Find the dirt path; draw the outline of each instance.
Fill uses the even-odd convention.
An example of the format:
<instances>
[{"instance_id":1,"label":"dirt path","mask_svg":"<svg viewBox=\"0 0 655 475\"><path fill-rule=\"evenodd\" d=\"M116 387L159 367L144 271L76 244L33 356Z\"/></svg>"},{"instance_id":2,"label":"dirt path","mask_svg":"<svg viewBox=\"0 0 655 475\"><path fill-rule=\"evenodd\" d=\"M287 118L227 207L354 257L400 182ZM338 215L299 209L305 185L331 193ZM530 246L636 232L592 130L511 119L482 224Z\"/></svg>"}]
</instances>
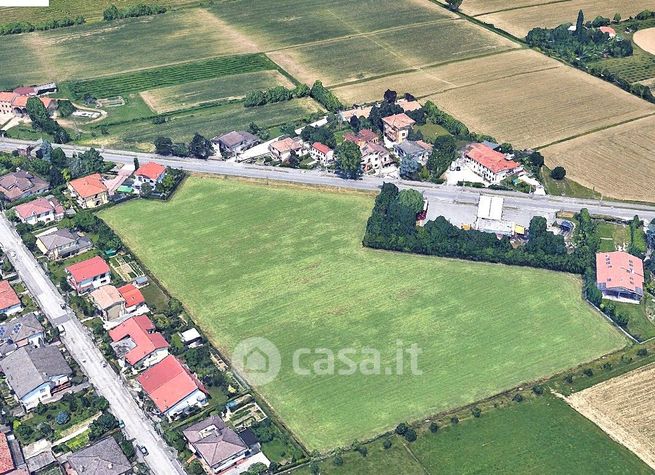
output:
<instances>
[{"instance_id":1,"label":"dirt path","mask_svg":"<svg viewBox=\"0 0 655 475\"><path fill-rule=\"evenodd\" d=\"M655 55L655 28L647 28L649 29L640 30L636 32L633 36L633 40L635 44L645 51L651 54Z\"/></svg>"}]
</instances>

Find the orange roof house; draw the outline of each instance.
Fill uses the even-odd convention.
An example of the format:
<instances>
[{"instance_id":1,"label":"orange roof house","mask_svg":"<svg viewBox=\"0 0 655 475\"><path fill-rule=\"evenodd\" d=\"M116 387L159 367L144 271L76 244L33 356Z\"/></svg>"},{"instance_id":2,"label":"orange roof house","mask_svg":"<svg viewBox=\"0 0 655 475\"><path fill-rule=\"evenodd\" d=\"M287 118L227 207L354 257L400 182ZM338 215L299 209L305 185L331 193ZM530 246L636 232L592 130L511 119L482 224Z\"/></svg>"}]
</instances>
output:
<instances>
[{"instance_id":1,"label":"orange roof house","mask_svg":"<svg viewBox=\"0 0 655 475\"><path fill-rule=\"evenodd\" d=\"M491 183L496 183L515 172L519 171L521 165L517 162L507 159L504 154L494 150L486 145L479 143L470 144L465 153L465 158L467 163L472 169L476 173Z\"/></svg>"},{"instance_id":2,"label":"orange roof house","mask_svg":"<svg viewBox=\"0 0 655 475\"><path fill-rule=\"evenodd\" d=\"M78 292L84 292L92 288L97 288L110 282L111 278L110 268L104 260L98 256L73 264L64 269L68 275L68 280L71 286L75 288Z\"/></svg>"},{"instance_id":3,"label":"orange roof house","mask_svg":"<svg viewBox=\"0 0 655 475\"><path fill-rule=\"evenodd\" d=\"M17 205L14 209L19 219L24 223L34 224L40 221L46 222L56 220L62 219L64 215L64 208L55 197L50 196L48 197L41 197L29 202Z\"/></svg>"},{"instance_id":4,"label":"orange roof house","mask_svg":"<svg viewBox=\"0 0 655 475\"><path fill-rule=\"evenodd\" d=\"M620 251L614 251L616 252L596 253L596 274L597 286L605 298L622 301L638 303L644 295L644 271L643 262L638 258L626 252Z\"/></svg>"},{"instance_id":5,"label":"orange roof house","mask_svg":"<svg viewBox=\"0 0 655 475\"><path fill-rule=\"evenodd\" d=\"M14 290L11 286L8 281L4 280L0 282L0 313L4 313L6 315L10 315L18 312L22 310L22 305L20 300L18 296Z\"/></svg>"},{"instance_id":6,"label":"orange roof house","mask_svg":"<svg viewBox=\"0 0 655 475\"><path fill-rule=\"evenodd\" d=\"M407 137L410 129L415 124L414 120L404 113L400 113L382 118L385 137L390 141L396 143L402 143Z\"/></svg>"},{"instance_id":7,"label":"orange roof house","mask_svg":"<svg viewBox=\"0 0 655 475\"><path fill-rule=\"evenodd\" d=\"M0 474L7 474L11 472L15 469L15 466L11 451L8 442L7 438L5 433L0 432Z\"/></svg>"},{"instance_id":8,"label":"orange roof house","mask_svg":"<svg viewBox=\"0 0 655 475\"><path fill-rule=\"evenodd\" d=\"M137 379L145 392L159 410L171 418L192 407L204 405L206 401L205 388L195 376L174 356L170 355L144 372Z\"/></svg>"},{"instance_id":9,"label":"orange roof house","mask_svg":"<svg viewBox=\"0 0 655 475\"><path fill-rule=\"evenodd\" d=\"M104 183L100 174L96 173L84 177L78 178L69 182L68 188L71 193L76 199L79 205L83 208L93 208L107 203L109 199L108 194L108 190Z\"/></svg>"},{"instance_id":10,"label":"orange roof house","mask_svg":"<svg viewBox=\"0 0 655 475\"><path fill-rule=\"evenodd\" d=\"M129 348L124 357L125 361L132 366L137 366L146 367L154 364L168 355L167 348L170 346L163 336L156 330L155 326L149 318L145 314L128 319L110 331L109 335L113 342L119 342L127 338L131 340Z\"/></svg>"},{"instance_id":11,"label":"orange roof house","mask_svg":"<svg viewBox=\"0 0 655 475\"><path fill-rule=\"evenodd\" d=\"M135 176L136 176L148 179L149 180L157 182L164 175L166 171L166 167L162 165L155 162L148 162L136 169Z\"/></svg>"},{"instance_id":12,"label":"orange roof house","mask_svg":"<svg viewBox=\"0 0 655 475\"><path fill-rule=\"evenodd\" d=\"M131 284L127 284L122 286L117 289L120 294L124 300L126 308L136 307L145 303L145 299L143 295L138 288Z\"/></svg>"},{"instance_id":13,"label":"orange roof house","mask_svg":"<svg viewBox=\"0 0 655 475\"><path fill-rule=\"evenodd\" d=\"M598 29L602 32L608 34L610 39L616 37L616 32L612 27L606 26L602 26Z\"/></svg>"}]
</instances>

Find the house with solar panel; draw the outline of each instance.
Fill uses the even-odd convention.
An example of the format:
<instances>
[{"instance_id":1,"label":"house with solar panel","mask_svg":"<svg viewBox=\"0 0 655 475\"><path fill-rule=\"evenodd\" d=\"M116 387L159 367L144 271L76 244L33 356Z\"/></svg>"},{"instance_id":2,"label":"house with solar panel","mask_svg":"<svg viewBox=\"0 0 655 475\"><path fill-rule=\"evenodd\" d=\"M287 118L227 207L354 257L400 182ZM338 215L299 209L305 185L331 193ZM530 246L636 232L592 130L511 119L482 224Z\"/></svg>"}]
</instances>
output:
<instances>
[{"instance_id":1,"label":"house with solar panel","mask_svg":"<svg viewBox=\"0 0 655 475\"><path fill-rule=\"evenodd\" d=\"M42 346L45 340L45 334L44 329L34 313L27 314L13 319L0 325L0 357L4 357L22 347L29 345L36 348Z\"/></svg>"}]
</instances>

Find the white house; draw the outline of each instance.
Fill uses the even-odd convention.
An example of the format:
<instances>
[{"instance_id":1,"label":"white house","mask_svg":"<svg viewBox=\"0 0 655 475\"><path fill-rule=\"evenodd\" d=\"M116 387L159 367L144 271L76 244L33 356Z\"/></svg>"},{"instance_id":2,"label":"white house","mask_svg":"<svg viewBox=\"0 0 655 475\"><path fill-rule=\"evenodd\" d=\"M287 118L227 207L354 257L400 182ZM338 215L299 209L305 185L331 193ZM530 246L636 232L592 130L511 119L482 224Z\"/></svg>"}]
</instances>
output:
<instances>
[{"instance_id":1,"label":"white house","mask_svg":"<svg viewBox=\"0 0 655 475\"><path fill-rule=\"evenodd\" d=\"M149 162L139 167L134 174L135 176L133 186L134 190L141 191L142 185L148 184L154 190L157 184L161 182L164 178L166 173L166 167L154 162Z\"/></svg>"},{"instance_id":2,"label":"white house","mask_svg":"<svg viewBox=\"0 0 655 475\"><path fill-rule=\"evenodd\" d=\"M0 367L16 397L27 410L35 408L41 402L47 402L53 395L58 390L68 385L72 371L70 367L57 347L53 346L44 346L36 348L28 345L13 352L0 361Z\"/></svg>"},{"instance_id":3,"label":"white house","mask_svg":"<svg viewBox=\"0 0 655 475\"><path fill-rule=\"evenodd\" d=\"M319 142L314 142L310 149L310 156L315 160L325 166L333 162L334 160L334 151L329 147Z\"/></svg>"},{"instance_id":4,"label":"white house","mask_svg":"<svg viewBox=\"0 0 655 475\"><path fill-rule=\"evenodd\" d=\"M40 223L45 223L62 220L64 216L64 208L55 197L51 196L41 197L29 202L18 205L14 208L16 215L21 222L33 225Z\"/></svg>"},{"instance_id":5,"label":"white house","mask_svg":"<svg viewBox=\"0 0 655 475\"><path fill-rule=\"evenodd\" d=\"M109 331L109 336L113 342L112 346L117 355L120 359L123 366L128 366L140 370L148 368L158 363L168 356L168 351L169 345L161 333L156 331L155 326L149 318L143 314L126 320L116 327Z\"/></svg>"},{"instance_id":6,"label":"white house","mask_svg":"<svg viewBox=\"0 0 655 475\"><path fill-rule=\"evenodd\" d=\"M0 312L8 316L21 312L23 308L20 299L8 281L2 280L0 283Z\"/></svg>"},{"instance_id":7,"label":"white house","mask_svg":"<svg viewBox=\"0 0 655 475\"><path fill-rule=\"evenodd\" d=\"M98 256L73 264L65 268L68 282L79 294L84 293L90 290L96 289L111 282L111 274L110 269L106 262L99 256Z\"/></svg>"},{"instance_id":8,"label":"white house","mask_svg":"<svg viewBox=\"0 0 655 475\"><path fill-rule=\"evenodd\" d=\"M492 184L496 184L508 177L522 170L521 165L517 162L507 159L503 153L494 150L488 146L480 143L475 143L468 146L464 153L464 162L472 171L480 176L486 181Z\"/></svg>"}]
</instances>

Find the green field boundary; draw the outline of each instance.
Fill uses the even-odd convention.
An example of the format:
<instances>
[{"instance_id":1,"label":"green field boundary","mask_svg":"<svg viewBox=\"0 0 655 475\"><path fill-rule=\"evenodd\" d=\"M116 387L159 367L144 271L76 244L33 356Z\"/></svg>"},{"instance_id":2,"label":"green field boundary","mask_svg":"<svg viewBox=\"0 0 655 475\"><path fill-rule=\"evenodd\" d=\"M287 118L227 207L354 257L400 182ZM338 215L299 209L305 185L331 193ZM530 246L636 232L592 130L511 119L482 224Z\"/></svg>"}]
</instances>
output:
<instances>
[{"instance_id":1,"label":"green field boundary","mask_svg":"<svg viewBox=\"0 0 655 475\"><path fill-rule=\"evenodd\" d=\"M532 4L512 7L486 12L474 14L470 16L475 17L499 13L517 10L527 9L535 7L550 6L548 5L563 3L571 3L571 0L554 0L554 1L538 3L539 4Z\"/></svg>"}]
</instances>

